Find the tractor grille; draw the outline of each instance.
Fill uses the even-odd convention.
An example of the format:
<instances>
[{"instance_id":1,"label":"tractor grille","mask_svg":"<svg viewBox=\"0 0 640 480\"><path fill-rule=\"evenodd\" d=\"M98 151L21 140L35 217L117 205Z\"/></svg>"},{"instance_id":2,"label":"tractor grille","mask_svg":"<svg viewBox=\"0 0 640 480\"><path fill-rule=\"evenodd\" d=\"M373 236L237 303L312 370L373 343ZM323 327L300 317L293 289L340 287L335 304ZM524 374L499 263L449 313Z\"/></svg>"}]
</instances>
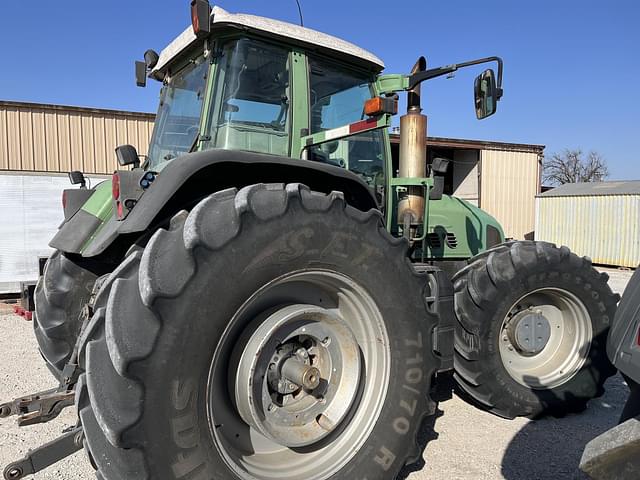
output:
<instances>
[{"instance_id":1,"label":"tractor grille","mask_svg":"<svg viewBox=\"0 0 640 480\"><path fill-rule=\"evenodd\" d=\"M438 249L442 248L442 242L440 237L439 234L434 232L435 233L429 233L427 237L428 245L429 243L430 248L434 249Z\"/></svg>"},{"instance_id":2,"label":"tractor grille","mask_svg":"<svg viewBox=\"0 0 640 480\"><path fill-rule=\"evenodd\" d=\"M446 243L449 248L453 249L457 248L458 244L458 242L455 234L453 233L447 233L446 236Z\"/></svg>"}]
</instances>

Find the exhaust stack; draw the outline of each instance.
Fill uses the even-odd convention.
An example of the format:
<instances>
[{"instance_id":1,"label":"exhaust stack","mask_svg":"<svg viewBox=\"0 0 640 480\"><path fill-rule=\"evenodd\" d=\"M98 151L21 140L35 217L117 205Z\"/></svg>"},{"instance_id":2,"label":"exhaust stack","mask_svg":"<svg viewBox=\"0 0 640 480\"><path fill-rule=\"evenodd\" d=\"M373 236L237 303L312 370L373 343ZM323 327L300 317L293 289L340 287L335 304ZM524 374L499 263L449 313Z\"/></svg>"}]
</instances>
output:
<instances>
[{"instance_id":1,"label":"exhaust stack","mask_svg":"<svg viewBox=\"0 0 640 480\"><path fill-rule=\"evenodd\" d=\"M426 151L427 117L421 114L420 91L420 83L408 92L407 103L407 113L400 118L399 172L399 177L426 177ZM408 227L422 223L424 214L425 200L423 187L408 187L407 195L398 203L398 222ZM425 57L420 57L412 69L411 74L426 70L426 61Z\"/></svg>"}]
</instances>

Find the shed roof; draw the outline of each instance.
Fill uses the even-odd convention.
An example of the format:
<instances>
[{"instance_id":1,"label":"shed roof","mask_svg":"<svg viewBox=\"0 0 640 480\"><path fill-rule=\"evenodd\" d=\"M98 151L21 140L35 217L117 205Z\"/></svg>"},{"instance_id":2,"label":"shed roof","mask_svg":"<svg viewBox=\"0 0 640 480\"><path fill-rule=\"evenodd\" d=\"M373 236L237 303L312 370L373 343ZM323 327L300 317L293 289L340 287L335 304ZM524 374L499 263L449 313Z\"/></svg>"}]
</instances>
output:
<instances>
[{"instance_id":1,"label":"shed roof","mask_svg":"<svg viewBox=\"0 0 640 480\"><path fill-rule=\"evenodd\" d=\"M640 195L640 180L633 180L631 181L615 181L599 182L577 183L565 184L547 191L539 195L539 197L559 197L582 196L624 195Z\"/></svg>"},{"instance_id":2,"label":"shed roof","mask_svg":"<svg viewBox=\"0 0 640 480\"><path fill-rule=\"evenodd\" d=\"M288 39L300 44L304 44L330 50L336 53L354 58L378 70L384 69L384 62L373 54L351 43L321 32L289 23L264 17L246 14L232 14L217 6L213 6L212 11L212 29L228 26L262 32L274 36ZM191 25L161 51L159 60L153 71L161 71L166 68L173 58L197 41Z\"/></svg>"}]
</instances>

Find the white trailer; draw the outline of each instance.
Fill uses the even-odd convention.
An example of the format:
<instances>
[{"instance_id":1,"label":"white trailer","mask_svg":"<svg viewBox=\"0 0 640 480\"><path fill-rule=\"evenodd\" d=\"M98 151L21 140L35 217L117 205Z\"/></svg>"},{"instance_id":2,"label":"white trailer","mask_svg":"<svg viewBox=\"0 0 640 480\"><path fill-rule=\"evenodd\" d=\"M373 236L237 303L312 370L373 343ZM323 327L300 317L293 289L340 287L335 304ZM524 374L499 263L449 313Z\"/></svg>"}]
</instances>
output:
<instances>
[{"instance_id":1,"label":"white trailer","mask_svg":"<svg viewBox=\"0 0 640 480\"><path fill-rule=\"evenodd\" d=\"M20 293L20 282L33 282L37 280L39 271L38 264L38 257L51 255L52 249L47 245L63 220L63 210L61 206L62 191L67 188L72 188L66 174L43 174L19 172L0 172L0 294ZM94 185L106 178L95 176L87 179Z\"/></svg>"}]
</instances>

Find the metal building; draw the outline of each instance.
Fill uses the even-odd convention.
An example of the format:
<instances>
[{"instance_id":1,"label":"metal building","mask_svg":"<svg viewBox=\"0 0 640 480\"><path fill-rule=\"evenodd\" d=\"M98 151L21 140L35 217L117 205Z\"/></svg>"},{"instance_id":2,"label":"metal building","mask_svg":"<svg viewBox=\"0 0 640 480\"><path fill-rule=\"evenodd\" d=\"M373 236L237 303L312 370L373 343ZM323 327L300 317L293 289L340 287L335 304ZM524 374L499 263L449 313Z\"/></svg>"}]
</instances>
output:
<instances>
[{"instance_id":1,"label":"metal building","mask_svg":"<svg viewBox=\"0 0 640 480\"><path fill-rule=\"evenodd\" d=\"M48 243L62 220L60 202L62 190L69 187L67 172L77 170L84 172L95 183L118 168L114 149L120 144L132 144L142 154L146 154L153 127L154 115L147 113L20 102L0 101L0 234L4 239L0 244L0 292L15 291L20 282L37 278L37 257L50 255ZM534 226L535 195L540 191L540 163L544 146L441 138L428 138L427 161L439 156L453 161L445 182L445 192L459 196L481 207L497 218L510 238L524 238L530 236ZM397 163L398 135L391 135L392 153Z\"/></svg>"},{"instance_id":2,"label":"metal building","mask_svg":"<svg viewBox=\"0 0 640 480\"><path fill-rule=\"evenodd\" d=\"M140 153L146 153L152 131L155 115L144 113L31 103L0 101L0 171L44 172L48 173L57 172L66 173L73 170L79 170L87 174L111 174L117 167L114 151L117 146L123 144L130 144L138 148Z\"/></svg>"},{"instance_id":3,"label":"metal building","mask_svg":"<svg viewBox=\"0 0 640 480\"><path fill-rule=\"evenodd\" d=\"M70 187L67 172L74 170L83 171L94 185L118 168L114 151L117 145L129 143L137 147L142 154L146 152L153 126L154 114L18 102L0 101L0 237L0 293L19 292L20 281L34 281L38 274L38 257L50 255L49 241L62 221L61 194L63 189Z\"/></svg>"},{"instance_id":4,"label":"metal building","mask_svg":"<svg viewBox=\"0 0 640 480\"><path fill-rule=\"evenodd\" d=\"M541 194L536 199L536 239L548 241L561 245L565 245L577 254L588 256L597 264L636 268L640 263L640 181L605 182L566 184Z\"/></svg>"},{"instance_id":5,"label":"metal building","mask_svg":"<svg viewBox=\"0 0 640 480\"><path fill-rule=\"evenodd\" d=\"M448 159L452 162L445 180L445 192L462 198L480 207L496 218L504 228L507 237L519 239L532 239L535 221L535 197L540 191L541 166L544 150L544 145L519 144L513 143L429 137L427 141L427 161L431 162L436 156ZM391 135L393 159L397 165L399 136Z\"/></svg>"}]
</instances>

